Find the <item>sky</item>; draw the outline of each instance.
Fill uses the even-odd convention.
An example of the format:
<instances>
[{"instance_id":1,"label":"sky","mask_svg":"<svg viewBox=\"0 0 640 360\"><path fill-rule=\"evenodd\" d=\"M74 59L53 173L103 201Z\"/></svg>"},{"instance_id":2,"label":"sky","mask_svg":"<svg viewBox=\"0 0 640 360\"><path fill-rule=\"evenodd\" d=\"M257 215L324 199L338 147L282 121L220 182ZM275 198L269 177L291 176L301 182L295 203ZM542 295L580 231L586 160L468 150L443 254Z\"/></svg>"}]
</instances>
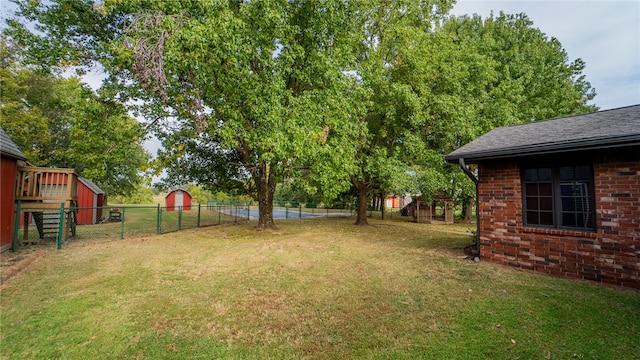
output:
<instances>
[{"instance_id":1,"label":"sky","mask_svg":"<svg viewBox=\"0 0 640 360\"><path fill-rule=\"evenodd\" d=\"M549 37L558 39L567 53L570 61L580 58L587 64L582 73L595 89L597 94L590 104L595 104L602 110L640 104L640 0L629 1L581 0L553 1L543 0L530 1L513 0L509 1L461 0L454 7L451 14L456 16L477 14L484 18L488 17L492 11L496 16L502 11L508 14L525 13L533 23L533 27L538 28Z\"/></svg>"}]
</instances>

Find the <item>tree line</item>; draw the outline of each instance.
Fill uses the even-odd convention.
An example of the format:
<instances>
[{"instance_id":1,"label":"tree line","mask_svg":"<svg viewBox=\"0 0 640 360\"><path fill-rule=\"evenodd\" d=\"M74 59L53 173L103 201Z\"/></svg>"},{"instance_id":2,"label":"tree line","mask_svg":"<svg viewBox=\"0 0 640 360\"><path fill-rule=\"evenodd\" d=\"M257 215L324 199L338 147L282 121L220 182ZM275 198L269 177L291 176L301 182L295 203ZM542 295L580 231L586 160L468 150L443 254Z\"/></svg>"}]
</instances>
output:
<instances>
[{"instance_id":1,"label":"tree line","mask_svg":"<svg viewBox=\"0 0 640 360\"><path fill-rule=\"evenodd\" d=\"M570 61L560 42L534 27L525 14L450 17L453 0L341 1L271 0L259 1L220 0L196 1L135 0L129 1L106 0L99 4L86 0L56 0L46 3L18 0L19 9L3 34L22 51L21 61L32 70L49 74L71 66L82 71L98 66L107 74L97 98L110 109L123 107L147 120L143 125L131 123L141 138L151 133L163 142L155 164L165 169L168 185L195 183L210 191L253 195L259 206L258 229L273 228L272 204L278 183L314 198L328 200L347 195L358 199L357 224L366 224L366 206L373 195L414 193L427 198L444 193L464 206L474 198L473 185L460 170L445 163L442 156L495 127L597 110L590 102L596 93L582 73L585 65L581 59Z\"/></svg>"}]
</instances>

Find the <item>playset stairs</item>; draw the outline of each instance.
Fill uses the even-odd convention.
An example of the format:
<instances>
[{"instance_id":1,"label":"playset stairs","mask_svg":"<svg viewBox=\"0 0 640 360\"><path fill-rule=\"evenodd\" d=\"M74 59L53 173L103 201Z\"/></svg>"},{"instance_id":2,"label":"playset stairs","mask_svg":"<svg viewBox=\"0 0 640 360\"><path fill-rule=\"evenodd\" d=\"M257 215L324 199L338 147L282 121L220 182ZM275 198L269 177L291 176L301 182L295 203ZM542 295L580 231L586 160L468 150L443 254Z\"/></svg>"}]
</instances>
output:
<instances>
[{"instance_id":1,"label":"playset stairs","mask_svg":"<svg viewBox=\"0 0 640 360\"><path fill-rule=\"evenodd\" d=\"M38 230L39 236L41 240L45 237L53 237L57 236L60 228L60 219L59 212L32 212L32 216Z\"/></svg>"},{"instance_id":2,"label":"playset stairs","mask_svg":"<svg viewBox=\"0 0 640 360\"><path fill-rule=\"evenodd\" d=\"M60 234L61 226L64 234L65 226L66 224L69 232L68 237L73 237L76 233L76 228L77 222L75 210L65 211L63 220L60 219L60 211L33 211L24 213L25 223L28 223L29 217L31 217L32 221L38 231L39 239L52 238L56 238ZM35 242L26 240L22 243Z\"/></svg>"}]
</instances>

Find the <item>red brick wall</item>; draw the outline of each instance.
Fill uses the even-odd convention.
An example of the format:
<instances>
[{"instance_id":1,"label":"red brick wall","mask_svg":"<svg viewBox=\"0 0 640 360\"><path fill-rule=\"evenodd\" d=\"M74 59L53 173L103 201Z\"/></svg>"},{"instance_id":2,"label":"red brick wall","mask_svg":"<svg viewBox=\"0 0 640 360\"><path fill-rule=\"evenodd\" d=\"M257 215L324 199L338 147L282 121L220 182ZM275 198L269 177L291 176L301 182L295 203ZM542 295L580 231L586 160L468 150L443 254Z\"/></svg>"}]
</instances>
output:
<instances>
[{"instance_id":1,"label":"red brick wall","mask_svg":"<svg viewBox=\"0 0 640 360\"><path fill-rule=\"evenodd\" d=\"M482 260L510 266L542 272L555 276L588 280L640 289L640 150L620 155L611 152L595 156L593 161L597 228L595 233L527 227L523 225L522 194L519 163L513 161L479 164L480 255Z\"/></svg>"}]
</instances>

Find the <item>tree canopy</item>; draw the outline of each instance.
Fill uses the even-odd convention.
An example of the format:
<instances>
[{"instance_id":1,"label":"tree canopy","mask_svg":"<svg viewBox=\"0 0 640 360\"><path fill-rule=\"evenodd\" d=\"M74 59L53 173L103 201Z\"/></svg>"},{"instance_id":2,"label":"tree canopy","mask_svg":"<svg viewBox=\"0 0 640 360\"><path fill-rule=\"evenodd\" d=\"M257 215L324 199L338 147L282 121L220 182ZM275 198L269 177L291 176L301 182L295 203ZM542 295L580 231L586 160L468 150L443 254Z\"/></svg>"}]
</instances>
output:
<instances>
[{"instance_id":1,"label":"tree canopy","mask_svg":"<svg viewBox=\"0 0 640 360\"><path fill-rule=\"evenodd\" d=\"M438 101L431 132L427 138L428 145L444 155L497 127L595 111L598 107L587 104L597 95L582 73L585 64L580 58L570 62L567 54L557 39L546 35L535 27L525 14L501 14L483 19L478 15L449 18L435 35L439 39L434 43L443 45L436 51L443 59L433 62L442 64L436 70L440 75L434 89ZM443 164L442 158L433 159L427 166L438 170L443 181L438 191L444 191L464 205L475 197L473 184L457 169Z\"/></svg>"},{"instance_id":2,"label":"tree canopy","mask_svg":"<svg viewBox=\"0 0 640 360\"><path fill-rule=\"evenodd\" d=\"M125 108L119 103L102 98L76 77L64 78L32 70L21 65L14 49L3 39L0 43L0 89L0 123L10 137L23 151L29 162L37 166L73 168L97 184L109 195L124 195L130 193L139 184L141 172L146 168L148 156L142 145L142 128L136 120L128 116Z\"/></svg>"},{"instance_id":3,"label":"tree canopy","mask_svg":"<svg viewBox=\"0 0 640 360\"><path fill-rule=\"evenodd\" d=\"M142 1L106 1L100 5L78 0L59 0L46 5L20 0L20 17L37 21L44 36L30 31L19 22L13 22L10 34L27 46L32 46L39 61L66 60L81 64L88 60L99 61L109 74L110 89L121 99L138 104L141 111L153 120L153 128L165 145L160 158L169 165L173 181L192 180L211 189L239 187L255 193L260 209L259 228L273 228L272 201L276 183L284 177L311 178L323 187L325 194L335 194L348 188L352 143L358 131L359 104L354 77L345 72L354 61L352 48L353 18L350 3L341 1L214 1L192 2ZM49 36L55 37L54 46L48 46L43 39Z\"/></svg>"},{"instance_id":4,"label":"tree canopy","mask_svg":"<svg viewBox=\"0 0 640 360\"><path fill-rule=\"evenodd\" d=\"M357 170L351 176L351 181L358 194L358 208L356 224L365 225L368 200L373 192L377 193L417 191L411 173L414 160L424 153L425 145L419 133L427 125L427 97L419 89L425 85L419 83L423 79L415 76L421 69L415 66L422 61L416 51L428 50L430 45L428 40L453 5L453 1L397 1L392 3L372 2L362 13L358 54L357 73L362 80L360 85L369 96L365 103L367 107L364 119L367 132L358 142L354 162Z\"/></svg>"},{"instance_id":5,"label":"tree canopy","mask_svg":"<svg viewBox=\"0 0 640 360\"><path fill-rule=\"evenodd\" d=\"M253 194L260 207L259 228L273 228L272 203L277 182L296 180L296 188L330 198L350 189L358 190L358 224L366 224L366 205L372 194L391 192L422 193L426 198L444 191L464 202L470 198L472 186L460 171L444 163L442 156L494 127L596 110L587 104L596 94L581 73L585 65L579 58L571 63L557 39L547 37L523 14L482 17L449 17L453 1L441 0L356 1L326 0L205 1L107 0L98 5L88 0L54 0L48 3L17 0L20 8L16 19L9 20L8 35L27 50L29 62L45 69L74 65L81 68L99 63L108 75L102 91L142 115L163 144L158 161L167 167L169 184L196 183L213 192L228 190Z\"/></svg>"},{"instance_id":6,"label":"tree canopy","mask_svg":"<svg viewBox=\"0 0 640 360\"><path fill-rule=\"evenodd\" d=\"M501 15L484 19L478 17L444 17L432 11L431 21L411 22L410 10L420 13L420 8L403 7L394 20L385 12L385 26L378 28L363 41L366 46L360 65L363 86L372 89L366 120L368 132L366 140L361 143L356 156L360 172L351 179L358 190L360 208L364 207L372 192L379 191L384 195L391 191L408 191L421 194L426 200L438 192L453 197L463 204L473 197L473 186L460 170L444 163L442 156L495 127L593 111L597 108L586 104L596 94L582 74L584 63L579 59L571 62L557 39L549 38L533 25L526 15ZM357 223L367 223L364 209L359 212ZM367 41L372 37L379 40Z\"/></svg>"}]
</instances>

